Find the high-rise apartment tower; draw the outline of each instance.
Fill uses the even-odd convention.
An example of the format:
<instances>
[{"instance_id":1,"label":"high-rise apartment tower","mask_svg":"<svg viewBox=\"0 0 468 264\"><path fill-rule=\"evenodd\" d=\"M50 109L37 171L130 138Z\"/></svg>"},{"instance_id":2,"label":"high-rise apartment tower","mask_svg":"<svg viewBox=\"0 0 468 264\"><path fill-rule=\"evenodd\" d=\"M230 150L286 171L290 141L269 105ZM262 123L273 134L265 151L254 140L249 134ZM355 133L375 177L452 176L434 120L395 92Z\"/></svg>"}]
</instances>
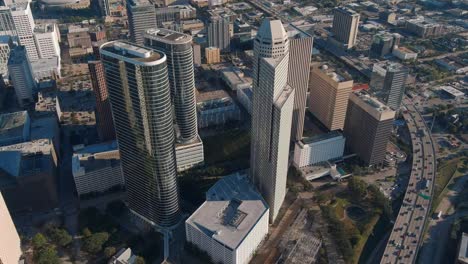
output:
<instances>
[{"instance_id":1,"label":"high-rise apartment tower","mask_svg":"<svg viewBox=\"0 0 468 264\"><path fill-rule=\"evenodd\" d=\"M213 14L209 19L208 28L208 47L215 47L219 48L223 53L230 50L230 23L229 17L217 14Z\"/></svg>"},{"instance_id":2,"label":"high-rise apartment tower","mask_svg":"<svg viewBox=\"0 0 468 264\"><path fill-rule=\"evenodd\" d=\"M283 202L286 192L286 180L287 176L289 147L294 100L294 90L287 84L289 55L289 41L288 36L280 20L272 20L265 19L260 27L254 42L253 85L252 115L251 172L251 179L270 207L270 222L274 221Z\"/></svg>"},{"instance_id":3,"label":"high-rise apartment tower","mask_svg":"<svg viewBox=\"0 0 468 264\"><path fill-rule=\"evenodd\" d=\"M174 107L177 126L179 134L177 140L181 142L188 142L196 139L198 134L197 127L197 119L195 94L194 66L193 62L192 37L186 34L170 30L157 28L159 29L149 29L144 36L144 42L146 46L164 53L167 57L167 64L169 76L169 80L171 89L171 96Z\"/></svg>"},{"instance_id":4,"label":"high-rise apartment tower","mask_svg":"<svg viewBox=\"0 0 468 264\"><path fill-rule=\"evenodd\" d=\"M118 41L102 44L100 54L104 67L108 91L110 97L127 193L128 206L133 213L149 223L161 228L168 228L177 224L180 219L179 197L176 175L175 141L167 66L166 62L167 58L163 53L137 45Z\"/></svg>"}]
</instances>

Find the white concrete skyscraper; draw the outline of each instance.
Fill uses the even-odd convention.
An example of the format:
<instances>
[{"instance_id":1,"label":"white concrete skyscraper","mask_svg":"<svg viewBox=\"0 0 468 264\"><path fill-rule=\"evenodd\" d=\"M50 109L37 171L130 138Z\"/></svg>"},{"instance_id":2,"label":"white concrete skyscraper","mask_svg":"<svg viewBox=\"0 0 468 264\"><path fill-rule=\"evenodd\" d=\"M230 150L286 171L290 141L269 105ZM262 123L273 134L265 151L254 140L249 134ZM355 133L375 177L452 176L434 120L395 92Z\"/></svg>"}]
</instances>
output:
<instances>
[{"instance_id":1,"label":"white concrete skyscraper","mask_svg":"<svg viewBox=\"0 0 468 264\"><path fill-rule=\"evenodd\" d=\"M254 41L253 86L252 121L251 166L251 179L270 207L270 222L274 221L283 202L286 192L286 184L288 165L289 146L294 100L294 90L287 84L289 55L289 41L288 36L280 20L271 20L265 19L262 24Z\"/></svg>"},{"instance_id":2,"label":"white concrete skyscraper","mask_svg":"<svg viewBox=\"0 0 468 264\"><path fill-rule=\"evenodd\" d=\"M29 61L35 61L39 59L39 57L34 37L34 32L35 24L30 6L30 1L29 1L15 3L9 6L11 14L19 41L19 44L25 46L28 55Z\"/></svg>"}]
</instances>

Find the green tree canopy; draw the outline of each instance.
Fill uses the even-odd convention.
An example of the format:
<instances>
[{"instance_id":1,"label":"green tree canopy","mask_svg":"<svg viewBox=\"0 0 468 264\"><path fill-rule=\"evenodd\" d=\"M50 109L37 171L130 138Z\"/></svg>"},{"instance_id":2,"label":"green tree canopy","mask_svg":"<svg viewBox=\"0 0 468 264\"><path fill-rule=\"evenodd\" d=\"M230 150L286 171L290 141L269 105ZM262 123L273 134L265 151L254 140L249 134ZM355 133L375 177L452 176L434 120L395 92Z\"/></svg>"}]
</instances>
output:
<instances>
[{"instance_id":1,"label":"green tree canopy","mask_svg":"<svg viewBox=\"0 0 468 264\"><path fill-rule=\"evenodd\" d=\"M355 177L351 177L351 178L348 182L348 188L351 193L352 198L356 200L360 200L364 198L366 194L367 187L367 183L360 179Z\"/></svg>"},{"instance_id":2,"label":"green tree canopy","mask_svg":"<svg viewBox=\"0 0 468 264\"><path fill-rule=\"evenodd\" d=\"M106 247L104 250L104 255L108 258L113 257L111 256L115 255L116 251L115 247Z\"/></svg>"},{"instance_id":3,"label":"green tree canopy","mask_svg":"<svg viewBox=\"0 0 468 264\"><path fill-rule=\"evenodd\" d=\"M94 254L99 252L102 250L102 246L106 243L109 238L109 234L106 232L101 232L93 234L92 235L84 239L83 248L86 252Z\"/></svg>"},{"instance_id":4,"label":"green tree canopy","mask_svg":"<svg viewBox=\"0 0 468 264\"><path fill-rule=\"evenodd\" d=\"M52 228L50 231L50 238L58 245L62 246L66 246L72 242L72 237L66 230L57 228Z\"/></svg>"},{"instance_id":5,"label":"green tree canopy","mask_svg":"<svg viewBox=\"0 0 468 264\"><path fill-rule=\"evenodd\" d=\"M135 260L134 264L145 264L145 261L143 257L139 256L137 256Z\"/></svg>"},{"instance_id":6,"label":"green tree canopy","mask_svg":"<svg viewBox=\"0 0 468 264\"><path fill-rule=\"evenodd\" d=\"M34 258L36 264L59 264L59 257L58 257L56 249L52 246L49 245L35 251L34 254L33 258Z\"/></svg>"},{"instance_id":7,"label":"green tree canopy","mask_svg":"<svg viewBox=\"0 0 468 264\"><path fill-rule=\"evenodd\" d=\"M35 250L37 250L44 247L47 243L48 242L46 237L41 233L37 233L32 239L32 244Z\"/></svg>"}]
</instances>

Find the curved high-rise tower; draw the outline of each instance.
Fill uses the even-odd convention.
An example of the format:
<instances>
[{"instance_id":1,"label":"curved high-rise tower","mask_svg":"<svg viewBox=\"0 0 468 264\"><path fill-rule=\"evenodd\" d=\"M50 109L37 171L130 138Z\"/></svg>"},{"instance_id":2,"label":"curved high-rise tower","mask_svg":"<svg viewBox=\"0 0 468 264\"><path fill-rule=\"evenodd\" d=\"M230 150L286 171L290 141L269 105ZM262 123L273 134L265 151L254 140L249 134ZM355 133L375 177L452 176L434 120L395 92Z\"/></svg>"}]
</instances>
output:
<instances>
[{"instance_id":1,"label":"curved high-rise tower","mask_svg":"<svg viewBox=\"0 0 468 264\"><path fill-rule=\"evenodd\" d=\"M145 46L162 52L167 55L167 62L172 99L175 112L176 122L178 126L179 134L177 140L180 142L189 142L196 139L198 134L197 127L197 120L195 96L194 66L193 62L192 37L186 34L170 30L157 28L148 29L144 35L144 42Z\"/></svg>"},{"instance_id":2,"label":"curved high-rise tower","mask_svg":"<svg viewBox=\"0 0 468 264\"><path fill-rule=\"evenodd\" d=\"M102 45L100 49L101 59L104 65L105 73L113 114L127 191L129 209L138 216L151 224L164 228L174 226L180 220L179 197L176 175L175 142L171 109L170 91L167 73L166 56L162 53L136 45L118 41L114 41Z\"/></svg>"}]
</instances>

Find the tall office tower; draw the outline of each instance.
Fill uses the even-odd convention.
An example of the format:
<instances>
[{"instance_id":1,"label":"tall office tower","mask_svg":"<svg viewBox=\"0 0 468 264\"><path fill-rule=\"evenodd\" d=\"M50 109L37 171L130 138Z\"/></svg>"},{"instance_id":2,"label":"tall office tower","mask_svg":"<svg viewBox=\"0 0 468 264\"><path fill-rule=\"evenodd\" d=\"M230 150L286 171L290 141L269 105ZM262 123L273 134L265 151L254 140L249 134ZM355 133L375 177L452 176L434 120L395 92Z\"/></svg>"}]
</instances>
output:
<instances>
[{"instance_id":1,"label":"tall office tower","mask_svg":"<svg viewBox=\"0 0 468 264\"><path fill-rule=\"evenodd\" d=\"M387 143L392 130L395 112L377 99L364 92L355 92L350 94L347 112L347 116L344 129L344 134L346 138L346 145L348 150L354 153L366 164L370 166L382 164L385 158Z\"/></svg>"},{"instance_id":2,"label":"tall office tower","mask_svg":"<svg viewBox=\"0 0 468 264\"><path fill-rule=\"evenodd\" d=\"M208 27L208 47L215 47L219 48L223 52L228 52L230 49L230 21L228 17L217 14L212 14L209 20Z\"/></svg>"},{"instance_id":3,"label":"tall office tower","mask_svg":"<svg viewBox=\"0 0 468 264\"><path fill-rule=\"evenodd\" d=\"M190 142L197 138L198 133L197 126L197 119L195 94L194 66L193 62L192 37L186 34L166 29L149 29L144 36L144 42L147 47L163 52L167 57L167 65L171 90L171 96L174 107L177 127L179 134L177 138L178 142Z\"/></svg>"},{"instance_id":4,"label":"tall office tower","mask_svg":"<svg viewBox=\"0 0 468 264\"><path fill-rule=\"evenodd\" d=\"M10 11L10 8L6 6L0 6L0 35L12 36L12 37L17 35L14 22Z\"/></svg>"},{"instance_id":5,"label":"tall office tower","mask_svg":"<svg viewBox=\"0 0 468 264\"><path fill-rule=\"evenodd\" d=\"M59 44L60 34L58 28L56 24L37 24L34 30L34 38L37 49L39 58L49 58L56 57L60 58L60 48Z\"/></svg>"},{"instance_id":6,"label":"tall office tower","mask_svg":"<svg viewBox=\"0 0 468 264\"><path fill-rule=\"evenodd\" d=\"M30 61L35 61L39 59L39 57L34 38L34 31L35 25L34 21L30 7L30 0L27 1L15 3L9 6L10 10L17 33L19 44L26 47L28 57Z\"/></svg>"},{"instance_id":7,"label":"tall office tower","mask_svg":"<svg viewBox=\"0 0 468 264\"><path fill-rule=\"evenodd\" d=\"M348 8L342 7L336 7L334 11L333 25L331 30L334 35L334 39L343 44L346 49L350 49L356 44L360 15L356 12Z\"/></svg>"},{"instance_id":8,"label":"tall office tower","mask_svg":"<svg viewBox=\"0 0 468 264\"><path fill-rule=\"evenodd\" d=\"M302 139L303 133L305 112L306 106L307 92L309 84L309 78L311 57L313 41L313 37L302 37L297 34L295 38L290 39L289 44L289 54L291 63L289 63L288 74L288 84L295 90L294 107L292 127L291 135L294 141L298 141Z\"/></svg>"},{"instance_id":9,"label":"tall office tower","mask_svg":"<svg viewBox=\"0 0 468 264\"><path fill-rule=\"evenodd\" d=\"M294 90L287 83L289 56L289 41L288 36L280 20L271 20L265 19L258 31L254 44L253 83L251 155L251 179L267 202L270 208L270 222L274 222L285 196L286 190L286 180L287 176L289 147L294 100Z\"/></svg>"},{"instance_id":10,"label":"tall office tower","mask_svg":"<svg viewBox=\"0 0 468 264\"><path fill-rule=\"evenodd\" d=\"M373 93L390 107L395 110L399 109L405 92L405 88L406 80L409 73L409 69L398 63L388 62L381 62L383 63L374 64L373 71L371 76L370 87L372 93Z\"/></svg>"},{"instance_id":11,"label":"tall office tower","mask_svg":"<svg viewBox=\"0 0 468 264\"><path fill-rule=\"evenodd\" d=\"M310 94L310 102L309 111L326 127L331 131L336 130L342 130L344 126L349 96L352 90L353 84L353 80L337 73L329 69L327 65L321 65L316 64L311 67L309 88Z\"/></svg>"},{"instance_id":12,"label":"tall office tower","mask_svg":"<svg viewBox=\"0 0 468 264\"><path fill-rule=\"evenodd\" d=\"M176 175L175 140L171 107L170 91L166 61L166 55L147 48L124 42L116 41L103 44L100 52L105 72L107 86L110 97L126 187L129 208L139 217L149 223L162 228L167 228L173 226L180 220L179 197Z\"/></svg>"},{"instance_id":13,"label":"tall office tower","mask_svg":"<svg viewBox=\"0 0 468 264\"><path fill-rule=\"evenodd\" d=\"M18 102L22 106L29 103L33 102L33 98L32 94L35 85L32 72L28 58L26 48L23 46L17 46L11 51L10 56L8 62L8 69L9 75L13 83Z\"/></svg>"},{"instance_id":14,"label":"tall office tower","mask_svg":"<svg viewBox=\"0 0 468 264\"><path fill-rule=\"evenodd\" d=\"M145 31L150 28L154 28L157 26L156 21L156 14L155 7L150 1L146 0L127 0L127 8L128 20L129 26L130 38L132 42L137 44L142 45L144 40L143 36Z\"/></svg>"},{"instance_id":15,"label":"tall office tower","mask_svg":"<svg viewBox=\"0 0 468 264\"><path fill-rule=\"evenodd\" d=\"M101 141L107 141L115 139L115 130L113 121L107 86L105 79L104 73L104 69L103 65L101 61L88 61L88 66L90 74L92 86L96 101L96 109L97 125L99 137Z\"/></svg>"},{"instance_id":16,"label":"tall office tower","mask_svg":"<svg viewBox=\"0 0 468 264\"><path fill-rule=\"evenodd\" d=\"M21 247L21 242L15 226L13 222L8 209L0 191L0 193L0 249L0 263L8 264L9 263L19 263L20 258L22 254Z\"/></svg>"},{"instance_id":17,"label":"tall office tower","mask_svg":"<svg viewBox=\"0 0 468 264\"><path fill-rule=\"evenodd\" d=\"M399 34L395 33L394 34L386 32L378 32L380 33L374 35L372 44L370 50L370 56L373 57L382 57L392 53L394 47L399 45L400 37L401 37Z\"/></svg>"}]
</instances>

